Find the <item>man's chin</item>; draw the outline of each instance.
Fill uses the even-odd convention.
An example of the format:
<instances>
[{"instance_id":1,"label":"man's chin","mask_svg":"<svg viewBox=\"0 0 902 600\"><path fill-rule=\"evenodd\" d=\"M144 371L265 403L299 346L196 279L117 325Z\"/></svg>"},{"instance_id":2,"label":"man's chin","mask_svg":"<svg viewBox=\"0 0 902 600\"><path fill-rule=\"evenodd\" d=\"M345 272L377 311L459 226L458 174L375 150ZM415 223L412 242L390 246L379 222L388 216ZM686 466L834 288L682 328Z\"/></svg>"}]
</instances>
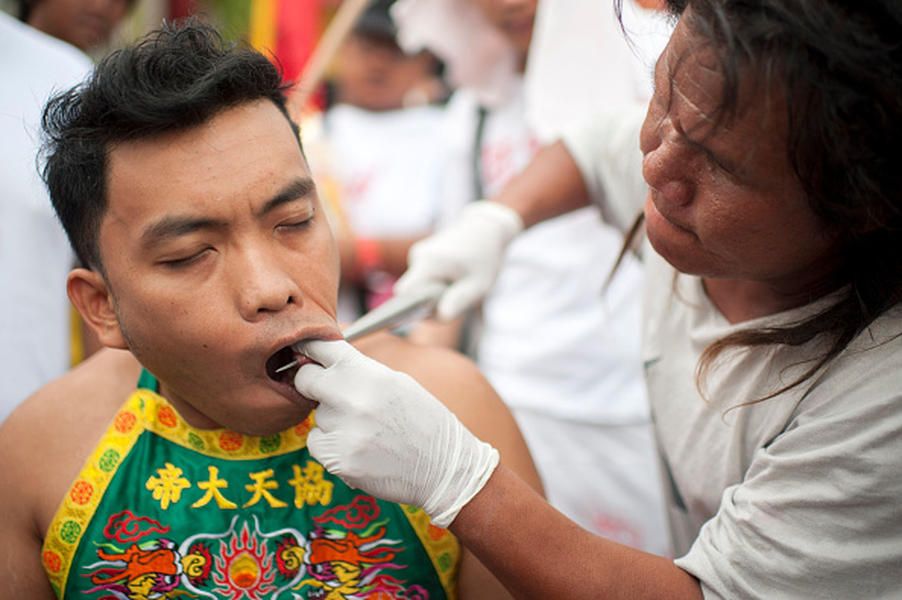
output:
<instances>
[{"instance_id":1,"label":"man's chin","mask_svg":"<svg viewBox=\"0 0 902 600\"><path fill-rule=\"evenodd\" d=\"M309 406L299 405L288 410L283 409L278 411L274 411L260 418L252 418L244 419L242 423L236 423L234 427L227 427L238 433L253 436L262 437L274 435L290 429L303 422L310 414L314 407L312 402Z\"/></svg>"}]
</instances>

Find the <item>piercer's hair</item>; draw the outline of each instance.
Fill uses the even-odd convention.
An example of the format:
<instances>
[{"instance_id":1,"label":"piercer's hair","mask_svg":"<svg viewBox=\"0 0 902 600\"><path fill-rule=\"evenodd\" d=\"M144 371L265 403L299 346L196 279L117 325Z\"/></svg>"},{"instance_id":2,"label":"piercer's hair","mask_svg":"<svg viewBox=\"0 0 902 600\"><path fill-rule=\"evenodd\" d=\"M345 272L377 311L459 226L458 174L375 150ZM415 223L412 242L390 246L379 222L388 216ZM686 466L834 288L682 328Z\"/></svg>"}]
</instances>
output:
<instances>
[{"instance_id":1,"label":"piercer's hair","mask_svg":"<svg viewBox=\"0 0 902 600\"><path fill-rule=\"evenodd\" d=\"M103 272L98 243L98 230L107 208L107 158L112 146L118 142L141 139L201 125L226 109L257 100L270 99L286 117L287 122L297 136L299 127L291 120L286 107L285 87L278 70L266 57L244 46L227 43L213 27L193 19L178 23L167 23L134 46L116 51L100 62L86 82L52 98L43 110L44 162L43 175L55 210L81 263L85 266Z\"/></svg>"},{"instance_id":2,"label":"piercer's hair","mask_svg":"<svg viewBox=\"0 0 902 600\"><path fill-rule=\"evenodd\" d=\"M842 288L837 302L816 314L792 325L736 332L712 344L702 355L698 371L700 383L720 353L728 348L769 345L800 346L820 336L827 349L800 378L762 399L773 397L808 380L833 360L878 317L902 301L902 176L897 147L902 136L902 5L896 0L849 2L842 0L668 0L669 11L683 19L699 43L712 50L724 80L715 124L727 122L739 112L739 82L746 76L754 77L771 91L784 95L788 121L786 156L804 190L810 207L828 229L839 236L841 262L835 275Z\"/></svg>"}]
</instances>

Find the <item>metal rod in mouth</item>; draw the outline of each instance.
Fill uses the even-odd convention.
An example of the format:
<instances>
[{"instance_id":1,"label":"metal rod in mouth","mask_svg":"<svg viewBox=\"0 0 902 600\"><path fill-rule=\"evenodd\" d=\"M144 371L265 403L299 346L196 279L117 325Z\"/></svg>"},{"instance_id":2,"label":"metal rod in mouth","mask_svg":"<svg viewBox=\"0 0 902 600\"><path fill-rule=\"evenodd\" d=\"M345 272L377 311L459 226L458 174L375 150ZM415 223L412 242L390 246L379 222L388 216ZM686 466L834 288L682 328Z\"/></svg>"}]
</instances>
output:
<instances>
[{"instance_id":1,"label":"metal rod in mouth","mask_svg":"<svg viewBox=\"0 0 902 600\"><path fill-rule=\"evenodd\" d=\"M296 359L274 370L276 374L286 371L291 368L295 366L299 365L299 361Z\"/></svg>"},{"instance_id":2,"label":"metal rod in mouth","mask_svg":"<svg viewBox=\"0 0 902 600\"><path fill-rule=\"evenodd\" d=\"M421 289L418 293L407 296L396 296L358 319L344 330L345 341L349 342L379 330L396 326L411 318L422 318L431 314L434 309L439 298L446 288L445 284L435 283ZM296 359L274 370L277 374L298 365L300 361Z\"/></svg>"}]
</instances>

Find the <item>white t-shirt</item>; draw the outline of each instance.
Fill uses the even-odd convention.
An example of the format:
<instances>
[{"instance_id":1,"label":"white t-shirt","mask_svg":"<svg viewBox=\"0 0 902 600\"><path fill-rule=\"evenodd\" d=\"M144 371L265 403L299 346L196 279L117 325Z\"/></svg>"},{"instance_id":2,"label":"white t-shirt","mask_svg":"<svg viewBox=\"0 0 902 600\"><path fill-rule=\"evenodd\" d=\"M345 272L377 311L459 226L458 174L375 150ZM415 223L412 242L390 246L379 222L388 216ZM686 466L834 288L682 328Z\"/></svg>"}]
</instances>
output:
<instances>
[{"instance_id":1,"label":"white t-shirt","mask_svg":"<svg viewBox=\"0 0 902 600\"><path fill-rule=\"evenodd\" d=\"M68 241L53 211L46 189L37 172L36 154L40 143L40 117L44 104L52 92L65 89L80 81L92 67L90 61L76 48L40 32L0 11L0 135L0 188L4 193L0 205L0 327L3 342L0 346L0 421L37 388L67 370L70 361L69 306L65 288L66 276L74 261Z\"/></svg>"},{"instance_id":2,"label":"white t-shirt","mask_svg":"<svg viewBox=\"0 0 902 600\"><path fill-rule=\"evenodd\" d=\"M442 109L430 105L383 112L373 112L348 105L336 105L325 114L324 131L330 148L333 174L340 183L342 204L351 227L357 235L368 237L404 237L427 234L434 228L438 217L443 151L440 137L443 115Z\"/></svg>"},{"instance_id":3,"label":"white t-shirt","mask_svg":"<svg viewBox=\"0 0 902 600\"><path fill-rule=\"evenodd\" d=\"M319 132L305 128L304 140L313 172L319 186L334 185L334 211L341 213L339 227L347 227L357 237L383 239L425 236L435 228L439 215L444 149L441 138L443 123L443 109L431 106L412 107L392 111L374 112L341 103L325 113ZM339 296L338 315L340 321L349 322L360 316L361 309L357 291L344 287ZM392 282L387 274L374 284L388 291ZM328 190L321 190L321 196L328 195Z\"/></svg>"},{"instance_id":4,"label":"white t-shirt","mask_svg":"<svg viewBox=\"0 0 902 600\"><path fill-rule=\"evenodd\" d=\"M669 511L678 565L698 577L708 598L898 598L902 592L902 341L902 307L897 306L870 326L828 368L806 384L763 402L730 410L791 382L811 363L799 363L818 354L818 340L798 348L760 348L729 352L725 366L714 369L706 380L707 400L701 397L694 380L700 353L712 342L739 329L793 321L820 309L833 300L830 296L807 306L738 325L729 325L707 298L700 278L679 274L647 245L643 353L648 391L669 494ZM641 203L642 194L621 205L609 199L631 197L610 190L635 188L640 167L636 147L641 119L628 115L600 115L594 126L572 132L564 140L596 197L604 202L606 212L614 217L634 212ZM618 172L606 158L619 157L624 168Z\"/></svg>"},{"instance_id":5,"label":"white t-shirt","mask_svg":"<svg viewBox=\"0 0 902 600\"><path fill-rule=\"evenodd\" d=\"M512 242L495 285L483 303L477 355L478 365L508 405L587 423L625 424L647 422L648 412L639 357L639 320L642 277L638 262L630 255L606 292L602 288L622 244L622 235L603 223L597 210L587 208L530 228ZM484 123L480 161L484 196L491 196L527 165L540 145L526 124L522 84L507 104L489 111ZM448 105L448 137L450 148L443 206L449 220L475 196L473 151L474 147L477 109L475 95L460 90Z\"/></svg>"}]
</instances>

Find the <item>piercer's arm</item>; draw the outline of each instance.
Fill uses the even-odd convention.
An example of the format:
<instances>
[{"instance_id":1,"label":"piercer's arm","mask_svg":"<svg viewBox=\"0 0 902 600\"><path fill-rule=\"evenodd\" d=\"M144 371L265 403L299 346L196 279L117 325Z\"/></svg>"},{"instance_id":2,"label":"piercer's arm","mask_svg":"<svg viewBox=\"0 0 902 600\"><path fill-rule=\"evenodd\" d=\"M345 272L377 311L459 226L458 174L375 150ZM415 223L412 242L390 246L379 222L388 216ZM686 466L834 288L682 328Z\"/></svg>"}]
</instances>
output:
<instances>
[{"instance_id":1,"label":"piercer's arm","mask_svg":"<svg viewBox=\"0 0 902 600\"><path fill-rule=\"evenodd\" d=\"M701 599L699 583L671 561L597 537L578 526L546 503L531 487L499 461L499 452L473 435L447 407L411 378L364 356L344 341L311 341L300 349L315 362L306 364L297 373L294 384L303 396L319 401L316 426L308 436L309 451L330 472L335 473L352 486L387 500L423 507L438 527L449 527L464 544L516 598Z\"/></svg>"},{"instance_id":2,"label":"piercer's arm","mask_svg":"<svg viewBox=\"0 0 902 600\"><path fill-rule=\"evenodd\" d=\"M646 187L642 181L642 157L639 147L639 137L644 111L640 105L598 115L592 122L564 136L562 140L542 150L522 173L512 178L499 194L490 200L474 202L465 207L451 224L413 246L409 256L409 269L394 286L397 295L417 294L428 286L443 285L447 287L436 307L436 315L443 321L453 320L475 305L488 293L500 270L508 246L523 229L541 221L588 205L590 199L598 204L606 221L624 232L634 223L646 196Z\"/></svg>"},{"instance_id":3,"label":"piercer's arm","mask_svg":"<svg viewBox=\"0 0 902 600\"><path fill-rule=\"evenodd\" d=\"M675 600L703 598L699 584L693 576L675 565L672 560L637 550L589 533L553 508L514 474L502 465L498 467L485 486L459 513L449 528L458 538L517 598L620 599L642 600L666 598Z\"/></svg>"},{"instance_id":4,"label":"piercer's arm","mask_svg":"<svg viewBox=\"0 0 902 600\"><path fill-rule=\"evenodd\" d=\"M590 201L588 191L576 162L562 140L541 149L532 160L526 169L510 179L500 192L491 200L512 208L521 216L525 227L529 227L537 223L589 205Z\"/></svg>"},{"instance_id":5,"label":"piercer's arm","mask_svg":"<svg viewBox=\"0 0 902 600\"><path fill-rule=\"evenodd\" d=\"M639 146L639 134L645 113L645 106L635 105L596 115L592 122L566 132L560 140L541 149L522 172L512 178L492 200L515 210L522 218L525 226L529 227L537 223L595 203L599 206L606 222L623 231L627 229L641 210L646 194L646 187L641 175L642 155Z\"/></svg>"}]
</instances>

